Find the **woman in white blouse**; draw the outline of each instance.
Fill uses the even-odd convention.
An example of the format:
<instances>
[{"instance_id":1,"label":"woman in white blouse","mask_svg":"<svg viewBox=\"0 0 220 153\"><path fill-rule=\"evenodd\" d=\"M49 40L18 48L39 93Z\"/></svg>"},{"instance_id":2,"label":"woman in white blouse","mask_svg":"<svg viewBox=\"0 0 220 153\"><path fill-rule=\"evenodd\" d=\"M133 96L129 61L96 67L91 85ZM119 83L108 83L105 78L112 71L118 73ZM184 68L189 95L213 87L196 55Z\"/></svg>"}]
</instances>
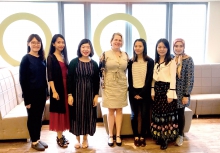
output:
<instances>
[{"instance_id":1,"label":"woman in white blouse","mask_svg":"<svg viewBox=\"0 0 220 153\"><path fill-rule=\"evenodd\" d=\"M177 97L176 92L176 64L174 60L172 60L170 53L170 49L169 42L165 39L159 39L156 45L155 62L154 70L153 74L152 89L151 94L153 102L152 111L152 117L151 130L153 138L156 140L156 144L161 145L160 147L162 150L166 149L168 144L168 140L174 141L178 135L178 126L177 121L178 121L176 109L177 105L177 100L176 102Z\"/></svg>"}]
</instances>

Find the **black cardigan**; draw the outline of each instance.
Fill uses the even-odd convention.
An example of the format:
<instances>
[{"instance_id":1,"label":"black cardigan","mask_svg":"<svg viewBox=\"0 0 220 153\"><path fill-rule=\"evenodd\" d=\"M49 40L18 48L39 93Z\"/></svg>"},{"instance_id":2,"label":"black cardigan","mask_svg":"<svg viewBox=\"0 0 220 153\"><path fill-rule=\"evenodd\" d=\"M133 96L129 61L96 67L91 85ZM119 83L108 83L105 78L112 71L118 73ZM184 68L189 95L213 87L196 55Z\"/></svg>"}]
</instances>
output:
<instances>
[{"instance_id":1,"label":"black cardigan","mask_svg":"<svg viewBox=\"0 0 220 153\"><path fill-rule=\"evenodd\" d=\"M153 75L154 63L153 59L149 58L148 57L147 64L147 72L144 86L140 93L136 93L133 86L132 69L133 61L131 60L129 61L128 68L128 80L129 88L128 86L129 94L130 94L134 97L135 95L139 95L141 97L150 101L151 101L151 86Z\"/></svg>"},{"instance_id":2,"label":"black cardigan","mask_svg":"<svg viewBox=\"0 0 220 153\"><path fill-rule=\"evenodd\" d=\"M59 96L59 100L55 100L57 99L53 98L53 94L51 88L50 89L50 112L63 113L67 112L66 111L65 106L65 96L67 96L68 95L64 95L64 87L63 82L62 71L59 62L54 54L50 55L49 55L47 59L47 68L48 82L53 81L56 91L57 92Z\"/></svg>"},{"instance_id":3,"label":"black cardigan","mask_svg":"<svg viewBox=\"0 0 220 153\"><path fill-rule=\"evenodd\" d=\"M76 94L76 89L75 91L76 85L76 76L75 78L76 74L76 68L78 64L79 60L78 56L77 58L76 58L72 60L71 61L69 65L68 72L68 79L67 84L68 94L72 94L73 96L74 98ZM93 77L92 81L93 79L93 86L94 96L99 94L100 80L99 75L99 71L98 64L93 60L91 60L93 64L94 73Z\"/></svg>"},{"instance_id":4,"label":"black cardigan","mask_svg":"<svg viewBox=\"0 0 220 153\"><path fill-rule=\"evenodd\" d=\"M19 71L19 79L22 90L22 96L24 99L25 106L26 105L28 105L32 103L33 99L32 94L36 94L32 92L34 91L33 90L41 89L44 90L45 88L45 93L46 91L49 96L47 88L48 90L46 75L46 62L47 61L40 59L40 57L36 57L29 54L26 54L22 59L20 64ZM46 96L45 99L46 101Z\"/></svg>"},{"instance_id":5,"label":"black cardigan","mask_svg":"<svg viewBox=\"0 0 220 153\"><path fill-rule=\"evenodd\" d=\"M76 71L79 61L79 57L72 59L69 65L68 69L67 86L68 94L72 94L74 99L76 96L76 94L82 94L80 93L76 93L76 84L77 78ZM93 85L93 89L94 93L93 97L99 93L99 87L100 82L99 73L98 64L93 60L90 61L93 63L93 69L94 73L92 77ZM69 112L70 120L75 120L76 116L77 117L74 112L76 111L76 109L75 105L69 107ZM93 116L96 120L96 111L97 111L96 107L93 107L92 112L93 110ZM85 94L84 96L86 96Z\"/></svg>"}]
</instances>

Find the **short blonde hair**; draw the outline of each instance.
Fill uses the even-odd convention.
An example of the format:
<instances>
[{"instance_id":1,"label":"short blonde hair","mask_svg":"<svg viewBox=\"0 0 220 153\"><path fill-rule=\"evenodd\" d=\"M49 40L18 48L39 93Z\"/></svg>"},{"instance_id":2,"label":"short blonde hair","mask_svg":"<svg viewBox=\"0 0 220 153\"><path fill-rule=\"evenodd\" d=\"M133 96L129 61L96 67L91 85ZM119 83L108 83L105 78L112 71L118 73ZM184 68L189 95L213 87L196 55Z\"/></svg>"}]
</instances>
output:
<instances>
[{"instance_id":1,"label":"short blonde hair","mask_svg":"<svg viewBox=\"0 0 220 153\"><path fill-rule=\"evenodd\" d=\"M123 46L124 42L123 37L121 33L117 32L118 33L113 33L112 37L110 41L110 44L112 42L115 36L116 35L120 36L122 40L122 44L121 48Z\"/></svg>"}]
</instances>

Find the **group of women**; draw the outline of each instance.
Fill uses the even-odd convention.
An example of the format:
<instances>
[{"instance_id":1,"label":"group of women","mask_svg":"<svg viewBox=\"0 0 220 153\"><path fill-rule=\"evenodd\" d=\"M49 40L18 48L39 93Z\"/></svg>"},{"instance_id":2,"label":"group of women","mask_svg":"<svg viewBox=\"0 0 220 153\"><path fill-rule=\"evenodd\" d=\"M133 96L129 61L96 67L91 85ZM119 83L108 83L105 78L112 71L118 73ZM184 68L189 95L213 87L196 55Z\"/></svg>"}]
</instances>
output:
<instances>
[{"instance_id":1,"label":"group of women","mask_svg":"<svg viewBox=\"0 0 220 153\"><path fill-rule=\"evenodd\" d=\"M27 125L32 142L31 147L37 150L42 151L49 146L40 139L42 115L45 105L47 99L50 99L50 115L49 130L57 132L56 142L59 146L64 148L68 147L69 142L63 134L64 130L68 130L76 136L76 144L74 145L75 149L88 147L88 135L93 136L96 130L96 108L98 101L100 82L101 80L102 94L102 106L108 108L108 127L109 131L108 146L114 146L113 129L116 124L116 145L121 146L122 142L120 135L121 131L121 124L123 119L122 108L127 106L127 91L129 91L129 99L132 112L131 119L132 127L134 135L134 146L146 146L146 136L153 136L157 144L161 144L161 149L167 149L168 140L176 141L177 145L181 146L183 142L184 116L184 108L189 105L190 99L190 95L193 85L193 59L184 53L185 43L183 39L175 39L173 46L175 57L171 58L169 43L166 39L161 39L156 43L155 62L147 54L147 45L144 39L138 39L134 42L133 51L133 56L130 60L126 52L120 51L123 44L123 36L119 33L114 33L110 41L111 49L102 53L99 65L91 57L95 54L90 39L84 39L79 43L77 51L77 58L72 59L69 64L66 43L64 37L60 34L55 34L51 41L49 53L46 58L45 55L41 38L36 34L31 34L28 39L27 44L27 53L22 59L20 65L20 81L25 105L27 109L28 116ZM138 117L139 111L141 114L141 131L139 135L138 131ZM80 140L80 135L83 135L82 140Z\"/></svg>"},{"instance_id":2,"label":"group of women","mask_svg":"<svg viewBox=\"0 0 220 153\"><path fill-rule=\"evenodd\" d=\"M138 147L141 146L146 146L146 136L153 137L153 138L162 150L167 149L169 141L175 141L177 146L181 146L183 143L183 133L185 121L184 114L185 107L189 106L190 102L190 94L192 90L194 81L194 64L192 58L185 54L185 41L179 38L174 40L173 45L174 57L171 53L169 42L165 39L159 39L156 44L155 55L155 61L147 55L147 45L145 39L136 39L133 45L133 56L130 60L126 53L121 51L121 48L123 44L123 36L119 33L114 33L110 42L111 44L111 50L104 52L101 57L100 64L102 83L102 106L108 108L108 130L109 135L108 142L108 146L113 146L115 141L116 145L121 146L122 142L120 136L122 120L123 120L122 109L123 107L127 106L127 97L129 97L130 106L131 108L131 122L134 138L134 145ZM141 128L139 134L138 123L138 115L141 114ZM114 141L113 132L113 128L116 124L116 136Z\"/></svg>"}]
</instances>

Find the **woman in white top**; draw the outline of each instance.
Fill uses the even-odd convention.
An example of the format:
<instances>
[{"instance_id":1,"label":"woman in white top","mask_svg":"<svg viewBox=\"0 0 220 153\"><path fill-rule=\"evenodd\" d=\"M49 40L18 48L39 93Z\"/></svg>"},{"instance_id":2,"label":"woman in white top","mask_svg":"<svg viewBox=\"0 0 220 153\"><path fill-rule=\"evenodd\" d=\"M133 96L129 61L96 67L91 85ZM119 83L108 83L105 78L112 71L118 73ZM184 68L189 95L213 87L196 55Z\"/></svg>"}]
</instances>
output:
<instances>
[{"instance_id":1,"label":"woman in white top","mask_svg":"<svg viewBox=\"0 0 220 153\"><path fill-rule=\"evenodd\" d=\"M151 93L153 101L152 112L152 117L151 130L153 138L156 140L156 144L161 145L160 147L162 150L166 149L168 144L168 140L174 141L177 138L178 134L178 118L176 110L177 106L177 100L176 102L177 97L176 92L176 64L174 60L172 60L170 53L170 49L169 42L165 39L159 39L156 45L155 62L154 70L153 74L152 89Z\"/></svg>"},{"instance_id":2,"label":"woman in white top","mask_svg":"<svg viewBox=\"0 0 220 153\"><path fill-rule=\"evenodd\" d=\"M121 146L122 142L120 137L122 118L122 108L126 106L127 106L127 81L126 72L128 61L128 57L126 53L120 50L123 44L123 39L121 34L119 33L114 33L112 37L110 42L111 44L111 50L107 51L104 52L100 60L100 67L105 70L102 72L104 76L104 85L101 85L104 87L102 91L102 97L103 99L102 106L108 108L108 121L109 137L108 144L109 146L113 146L113 128L115 123L116 125L116 145Z\"/></svg>"}]
</instances>

